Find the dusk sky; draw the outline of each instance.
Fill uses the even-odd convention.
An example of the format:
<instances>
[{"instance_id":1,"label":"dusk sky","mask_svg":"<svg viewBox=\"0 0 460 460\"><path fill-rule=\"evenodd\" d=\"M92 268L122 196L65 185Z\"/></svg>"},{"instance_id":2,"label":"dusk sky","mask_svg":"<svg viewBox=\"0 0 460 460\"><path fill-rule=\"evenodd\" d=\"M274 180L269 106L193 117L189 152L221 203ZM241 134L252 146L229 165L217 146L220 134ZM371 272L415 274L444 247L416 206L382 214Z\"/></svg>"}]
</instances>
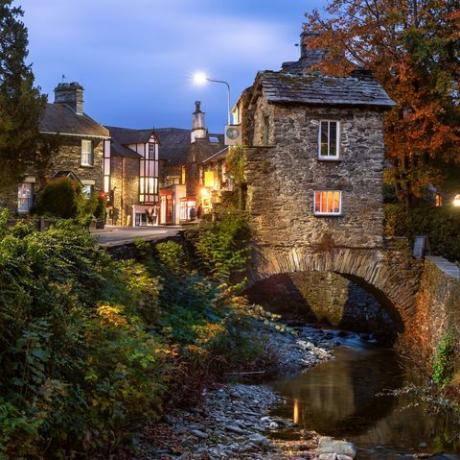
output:
<instances>
[{"instance_id":1,"label":"dusk sky","mask_svg":"<svg viewBox=\"0 0 460 460\"><path fill-rule=\"evenodd\" d=\"M214 78L228 80L232 86L233 102L243 89L251 84L258 70L278 69L283 61L297 59L299 37L305 11L324 6L326 0L18 0L25 11L25 22L29 30L30 56L37 83L53 102L53 88L66 76L66 81L78 81L85 87L85 111L99 122L110 125L138 128L163 127L190 127L194 100L202 100L210 131L222 132L226 119L226 95L224 86L216 85L197 87L193 85L191 77L195 71L204 71Z\"/></svg>"}]
</instances>

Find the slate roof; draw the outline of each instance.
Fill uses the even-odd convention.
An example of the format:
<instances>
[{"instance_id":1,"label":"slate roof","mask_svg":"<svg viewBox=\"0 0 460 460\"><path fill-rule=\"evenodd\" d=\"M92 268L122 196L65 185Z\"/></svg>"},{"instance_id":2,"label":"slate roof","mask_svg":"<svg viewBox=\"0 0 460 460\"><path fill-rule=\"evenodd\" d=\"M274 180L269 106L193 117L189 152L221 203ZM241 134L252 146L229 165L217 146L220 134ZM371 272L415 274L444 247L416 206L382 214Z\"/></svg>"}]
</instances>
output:
<instances>
[{"instance_id":1,"label":"slate roof","mask_svg":"<svg viewBox=\"0 0 460 460\"><path fill-rule=\"evenodd\" d=\"M103 126L98 123L86 114L80 115L76 114L70 107L65 104L55 103L54 104L48 103L40 120L40 132L45 133L58 133L62 135L71 135L104 138L109 138L109 131Z\"/></svg>"},{"instance_id":2,"label":"slate roof","mask_svg":"<svg viewBox=\"0 0 460 460\"><path fill-rule=\"evenodd\" d=\"M229 149L229 147L224 147L224 148L220 150L204 160L202 163L205 164L215 161L217 161L225 159L228 153Z\"/></svg>"},{"instance_id":3,"label":"slate roof","mask_svg":"<svg viewBox=\"0 0 460 460\"><path fill-rule=\"evenodd\" d=\"M155 130L159 138L160 145L159 150L159 160L167 160L169 164L174 165L185 164L187 157L191 141L191 131L187 129L173 128L161 128Z\"/></svg>"},{"instance_id":4,"label":"slate roof","mask_svg":"<svg viewBox=\"0 0 460 460\"><path fill-rule=\"evenodd\" d=\"M133 150L119 143L116 139L112 138L111 141L111 154L113 155L131 158L141 158L142 156Z\"/></svg>"},{"instance_id":5,"label":"slate roof","mask_svg":"<svg viewBox=\"0 0 460 460\"><path fill-rule=\"evenodd\" d=\"M111 137L111 154L113 155L131 158L141 158L141 155L127 146L130 144L146 144L154 133L154 129L133 129L107 126Z\"/></svg>"},{"instance_id":6,"label":"slate roof","mask_svg":"<svg viewBox=\"0 0 460 460\"><path fill-rule=\"evenodd\" d=\"M350 105L391 107L395 105L383 88L368 72L362 71L353 72L351 76L345 77L334 77L321 74L319 72L301 75L283 71L279 72L269 71L259 72L255 84L260 84L264 94L268 101L274 103L291 103L325 105Z\"/></svg>"},{"instance_id":7,"label":"slate roof","mask_svg":"<svg viewBox=\"0 0 460 460\"><path fill-rule=\"evenodd\" d=\"M187 129L175 128L162 128L154 130L160 140L159 156L160 160L166 160L171 165L176 165L185 164L187 160L187 156L191 145L191 131ZM218 142L212 142L199 144L202 151L209 151L210 155L214 153L215 149L222 150L224 143L224 134L212 134L212 133L208 135L208 140L215 138Z\"/></svg>"},{"instance_id":8,"label":"slate roof","mask_svg":"<svg viewBox=\"0 0 460 460\"><path fill-rule=\"evenodd\" d=\"M108 126L106 127L110 132L111 136L118 141L121 145L136 144L147 143L152 135L154 134L154 129L133 129Z\"/></svg>"}]
</instances>

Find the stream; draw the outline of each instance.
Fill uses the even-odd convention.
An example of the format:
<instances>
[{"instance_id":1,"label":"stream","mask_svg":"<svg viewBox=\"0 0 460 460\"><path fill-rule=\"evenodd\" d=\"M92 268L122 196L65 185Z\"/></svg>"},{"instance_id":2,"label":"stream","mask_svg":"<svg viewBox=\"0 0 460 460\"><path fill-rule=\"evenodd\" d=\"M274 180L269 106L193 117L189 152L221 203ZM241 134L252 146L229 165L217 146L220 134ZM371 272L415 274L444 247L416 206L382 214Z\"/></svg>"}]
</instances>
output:
<instances>
[{"instance_id":1,"label":"stream","mask_svg":"<svg viewBox=\"0 0 460 460\"><path fill-rule=\"evenodd\" d=\"M273 413L291 419L298 427L276 435L288 439L296 439L302 429L349 441L358 446L358 459L387 460L413 458L413 453L445 453L432 458L447 459L460 459L460 443L456 427L447 416L431 414L423 402L416 404L412 397L406 394L392 395L380 395L386 390L397 390L415 381L404 368L396 352L392 349L382 348L364 341L354 334L350 334L347 338L341 339L341 345L334 350L335 358L297 375L281 377L269 385L286 400ZM331 334L341 334L332 330Z\"/></svg>"}]
</instances>

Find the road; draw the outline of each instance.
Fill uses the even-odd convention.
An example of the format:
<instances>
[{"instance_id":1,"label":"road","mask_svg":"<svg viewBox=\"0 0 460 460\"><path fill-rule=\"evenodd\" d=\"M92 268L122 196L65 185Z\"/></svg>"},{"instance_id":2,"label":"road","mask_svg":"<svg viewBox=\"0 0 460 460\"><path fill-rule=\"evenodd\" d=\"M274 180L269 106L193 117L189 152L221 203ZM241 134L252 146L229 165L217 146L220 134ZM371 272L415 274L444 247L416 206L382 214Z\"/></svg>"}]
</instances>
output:
<instances>
[{"instance_id":1,"label":"road","mask_svg":"<svg viewBox=\"0 0 460 460\"><path fill-rule=\"evenodd\" d=\"M112 227L108 226L103 230L96 230L92 232L100 246L107 247L119 246L131 243L138 238L148 241L153 241L177 235L182 229L181 227L134 227Z\"/></svg>"}]
</instances>

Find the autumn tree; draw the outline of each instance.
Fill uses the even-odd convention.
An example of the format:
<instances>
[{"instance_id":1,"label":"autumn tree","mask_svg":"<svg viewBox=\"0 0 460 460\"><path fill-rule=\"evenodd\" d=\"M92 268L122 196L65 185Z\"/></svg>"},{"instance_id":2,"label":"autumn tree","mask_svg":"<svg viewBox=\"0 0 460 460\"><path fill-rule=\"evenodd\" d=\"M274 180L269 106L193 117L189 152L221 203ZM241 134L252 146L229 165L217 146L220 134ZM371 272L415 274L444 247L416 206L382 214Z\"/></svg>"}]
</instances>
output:
<instances>
[{"instance_id":1,"label":"autumn tree","mask_svg":"<svg viewBox=\"0 0 460 460\"><path fill-rule=\"evenodd\" d=\"M16 183L26 169L29 163L33 162L39 137L39 120L46 103L46 99L34 85L34 76L30 65L26 63L28 52L28 33L24 24L21 20L23 13L22 8L12 5L13 0L0 0L0 188L6 188Z\"/></svg>"},{"instance_id":2,"label":"autumn tree","mask_svg":"<svg viewBox=\"0 0 460 460\"><path fill-rule=\"evenodd\" d=\"M419 196L425 185L439 181L440 175L436 165L442 162L460 162L460 12L458 0L331 0L324 16L316 10L307 15L307 29L320 34L311 39L311 46L329 50L321 66L324 71L334 74L345 74L355 65L369 68L398 105L386 116L386 153L393 166L389 176L396 189L399 199L409 205L413 198Z\"/></svg>"}]
</instances>

